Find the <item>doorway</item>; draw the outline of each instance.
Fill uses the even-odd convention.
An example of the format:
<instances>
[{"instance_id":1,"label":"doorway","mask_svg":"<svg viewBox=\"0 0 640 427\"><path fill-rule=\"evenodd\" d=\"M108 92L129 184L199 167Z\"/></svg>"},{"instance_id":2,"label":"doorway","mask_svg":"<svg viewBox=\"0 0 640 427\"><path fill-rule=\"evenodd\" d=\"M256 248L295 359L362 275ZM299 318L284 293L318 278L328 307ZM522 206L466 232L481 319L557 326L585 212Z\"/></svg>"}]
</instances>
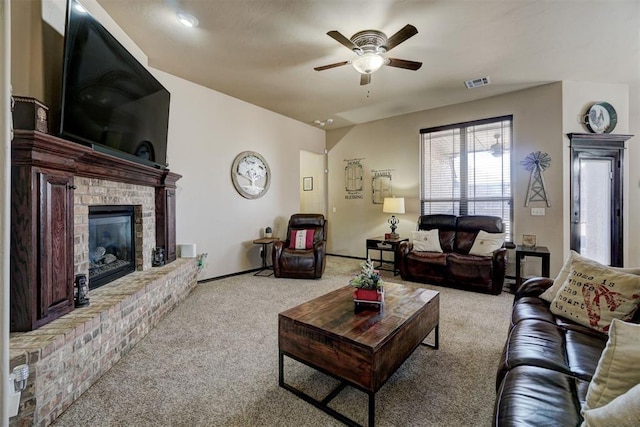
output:
<instances>
[{"instance_id":1,"label":"doorway","mask_svg":"<svg viewBox=\"0 0 640 427\"><path fill-rule=\"evenodd\" d=\"M624 147L625 135L611 135L589 134L569 134L571 141L571 193L572 201L570 243L571 249L602 264L623 267L623 165Z\"/></svg>"},{"instance_id":2,"label":"doorway","mask_svg":"<svg viewBox=\"0 0 640 427\"><path fill-rule=\"evenodd\" d=\"M327 208L325 166L325 155L304 150L300 150L300 213L320 213L327 216Z\"/></svg>"}]
</instances>

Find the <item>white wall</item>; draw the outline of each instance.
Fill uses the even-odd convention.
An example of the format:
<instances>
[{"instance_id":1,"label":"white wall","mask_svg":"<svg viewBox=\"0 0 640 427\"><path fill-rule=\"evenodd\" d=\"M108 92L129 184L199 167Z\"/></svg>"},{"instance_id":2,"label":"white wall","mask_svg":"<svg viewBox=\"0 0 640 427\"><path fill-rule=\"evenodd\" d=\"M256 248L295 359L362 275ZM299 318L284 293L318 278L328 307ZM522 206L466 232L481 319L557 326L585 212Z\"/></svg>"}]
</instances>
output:
<instances>
[{"instance_id":1,"label":"white wall","mask_svg":"<svg viewBox=\"0 0 640 427\"><path fill-rule=\"evenodd\" d=\"M388 232L387 215L383 214L380 206L371 203L371 169L393 169L394 196L406 198L406 214L400 215L399 234L407 237L415 227L419 213L419 129L512 114L514 122L513 172L514 220L514 241L519 244L523 234L535 234L539 245L548 247L551 253L551 275L559 271L568 247L568 222L565 211L569 198L568 182L565 177L568 166L565 132L587 132L575 120L591 100L607 100L615 104L620 118L616 132L627 132L629 123L628 88L623 85L597 85L559 82L504 95L381 120L327 133L327 147L329 151L329 181L328 215L331 226L327 252L336 254L365 257L365 238ZM524 206L530 173L519 163L532 151L544 151L552 157L551 165L544 173L551 207L547 208L544 202L531 202L528 207ZM364 200L345 200L344 179L344 159L363 158L365 177ZM530 208L545 207L546 216L531 216ZM539 274L539 259L531 259L529 267L533 267L531 274ZM562 97L568 94L574 94L564 105ZM637 163L637 157L628 156L631 164ZM640 265L637 257L631 264ZM637 194L631 194L630 199L638 198Z\"/></svg>"},{"instance_id":2,"label":"white wall","mask_svg":"<svg viewBox=\"0 0 640 427\"><path fill-rule=\"evenodd\" d=\"M177 183L177 243L196 243L198 253L208 253L207 268L200 276L200 280L260 267L259 246L251 242L261 236L265 226L272 226L275 237L284 237L289 216L299 211L300 163L300 149L321 153L325 144L324 131L266 110L160 71L153 70L154 74L171 93L168 151L169 169L183 176ZM271 182L267 193L259 199L245 199L237 193L231 182L231 166L236 156L243 151L256 151L264 157L271 169Z\"/></svg>"}]
</instances>

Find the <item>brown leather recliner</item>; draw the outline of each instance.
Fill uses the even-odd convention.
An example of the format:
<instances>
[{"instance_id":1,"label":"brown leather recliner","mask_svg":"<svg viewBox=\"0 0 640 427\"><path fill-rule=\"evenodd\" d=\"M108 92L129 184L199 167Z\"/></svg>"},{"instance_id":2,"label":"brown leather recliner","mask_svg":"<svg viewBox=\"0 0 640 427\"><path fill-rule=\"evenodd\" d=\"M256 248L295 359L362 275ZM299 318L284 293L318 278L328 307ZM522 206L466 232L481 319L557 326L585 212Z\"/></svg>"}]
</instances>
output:
<instances>
[{"instance_id":1,"label":"brown leather recliner","mask_svg":"<svg viewBox=\"0 0 640 427\"><path fill-rule=\"evenodd\" d=\"M277 241L273 244L272 260L275 277L290 278L320 278L324 272L326 252L327 222L322 214L305 214L299 213L291 216L288 225L286 239ZM313 247L309 249L296 249L290 248L290 238L292 230L314 230Z\"/></svg>"}]
</instances>

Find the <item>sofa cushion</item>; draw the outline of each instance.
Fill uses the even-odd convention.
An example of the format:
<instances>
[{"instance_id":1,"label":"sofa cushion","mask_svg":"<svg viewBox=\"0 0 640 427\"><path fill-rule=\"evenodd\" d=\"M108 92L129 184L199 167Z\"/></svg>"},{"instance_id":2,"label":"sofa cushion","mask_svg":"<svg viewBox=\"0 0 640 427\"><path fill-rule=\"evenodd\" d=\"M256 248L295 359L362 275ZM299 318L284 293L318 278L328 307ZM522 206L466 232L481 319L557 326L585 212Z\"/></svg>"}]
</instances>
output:
<instances>
[{"instance_id":1,"label":"sofa cushion","mask_svg":"<svg viewBox=\"0 0 640 427\"><path fill-rule=\"evenodd\" d=\"M498 217L469 215L470 216L460 216L457 220L457 228L454 245L454 251L461 254L468 254L471 249L479 231L484 231L490 233L500 233L504 232L502 219Z\"/></svg>"},{"instance_id":2,"label":"sofa cushion","mask_svg":"<svg viewBox=\"0 0 640 427\"><path fill-rule=\"evenodd\" d=\"M612 426L623 427L635 427L640 425L640 383L635 386L625 393L617 397L602 407L585 410L583 414L587 427L608 427Z\"/></svg>"},{"instance_id":3,"label":"sofa cushion","mask_svg":"<svg viewBox=\"0 0 640 427\"><path fill-rule=\"evenodd\" d=\"M605 266L593 260L584 257L572 250L565 260L563 266L557 276L554 280L553 285L540 295L540 298L548 302L552 302L557 293L566 280L569 275L572 262L579 261L591 263L605 267ZM608 267L614 270L631 274L640 275L640 268Z\"/></svg>"},{"instance_id":4,"label":"sofa cushion","mask_svg":"<svg viewBox=\"0 0 640 427\"><path fill-rule=\"evenodd\" d=\"M495 250L499 249L503 246L505 239L505 233L488 233L482 230L480 230L477 235L471 248L468 254L483 256L490 256Z\"/></svg>"},{"instance_id":5,"label":"sofa cushion","mask_svg":"<svg viewBox=\"0 0 640 427\"><path fill-rule=\"evenodd\" d=\"M549 305L539 298L526 296L515 300L512 309L511 324L514 325L524 319L536 319L541 321L545 321L549 323L555 323L555 316L549 311Z\"/></svg>"},{"instance_id":6,"label":"sofa cushion","mask_svg":"<svg viewBox=\"0 0 640 427\"><path fill-rule=\"evenodd\" d=\"M289 249L309 249L313 247L314 241L314 230L308 230L304 229L302 230L291 230L290 238L290 242Z\"/></svg>"},{"instance_id":7,"label":"sofa cushion","mask_svg":"<svg viewBox=\"0 0 640 427\"><path fill-rule=\"evenodd\" d=\"M585 390L587 382L563 373L536 366L518 366L508 372L504 380L498 388L494 413L494 425L507 426L578 426L582 419L580 414L579 397L577 401L574 390Z\"/></svg>"},{"instance_id":8,"label":"sofa cushion","mask_svg":"<svg viewBox=\"0 0 640 427\"><path fill-rule=\"evenodd\" d=\"M431 230L425 230L413 231L412 234L413 249L416 251L421 251L436 252L443 253L442 249L440 245L439 230L437 229L433 229Z\"/></svg>"},{"instance_id":9,"label":"sofa cushion","mask_svg":"<svg viewBox=\"0 0 640 427\"><path fill-rule=\"evenodd\" d=\"M404 261L407 275L413 278L419 278L433 284L441 284L445 283L447 275L447 254L443 253L411 251L406 257Z\"/></svg>"},{"instance_id":10,"label":"sofa cushion","mask_svg":"<svg viewBox=\"0 0 640 427\"><path fill-rule=\"evenodd\" d=\"M423 215L418 218L418 230L430 230L437 229L439 233L440 245L443 252L447 253L453 251L454 240L456 232L456 228L457 216L453 215L439 214L433 215Z\"/></svg>"},{"instance_id":11,"label":"sofa cushion","mask_svg":"<svg viewBox=\"0 0 640 427\"><path fill-rule=\"evenodd\" d=\"M611 325L608 342L599 360L596 371L589 386L584 409L586 410L603 406L607 404L617 397L625 393L640 382L640 370L636 368L640 365L640 325L623 322L615 318Z\"/></svg>"},{"instance_id":12,"label":"sofa cushion","mask_svg":"<svg viewBox=\"0 0 640 427\"><path fill-rule=\"evenodd\" d=\"M617 318L624 320L631 320L640 302L640 276L616 271L604 266L590 262L576 261L572 262L569 276L551 303L551 310L554 314L566 317L580 324L602 331L607 332L612 319Z\"/></svg>"},{"instance_id":13,"label":"sofa cushion","mask_svg":"<svg viewBox=\"0 0 640 427\"><path fill-rule=\"evenodd\" d=\"M491 256L486 256L464 255L453 252L448 255L447 264L449 279L452 283L459 285L481 285L489 287L492 283L493 271L493 260Z\"/></svg>"},{"instance_id":14,"label":"sofa cushion","mask_svg":"<svg viewBox=\"0 0 640 427\"><path fill-rule=\"evenodd\" d=\"M542 367L578 377L586 381L590 380L595 372L598 359L607 342L607 335L591 331L581 326L577 325L581 330L570 330L544 320L524 319L513 325L504 348L498 375L498 382L500 382L507 371L517 366L525 365ZM588 330L589 334L584 334L582 330Z\"/></svg>"}]
</instances>

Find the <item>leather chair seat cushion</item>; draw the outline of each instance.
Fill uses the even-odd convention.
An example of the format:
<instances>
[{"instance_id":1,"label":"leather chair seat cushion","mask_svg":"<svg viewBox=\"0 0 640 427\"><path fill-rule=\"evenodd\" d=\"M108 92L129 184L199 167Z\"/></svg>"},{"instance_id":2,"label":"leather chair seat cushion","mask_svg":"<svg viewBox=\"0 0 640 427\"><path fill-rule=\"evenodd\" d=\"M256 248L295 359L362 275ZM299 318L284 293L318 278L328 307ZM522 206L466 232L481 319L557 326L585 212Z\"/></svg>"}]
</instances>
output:
<instances>
[{"instance_id":1,"label":"leather chair seat cushion","mask_svg":"<svg viewBox=\"0 0 640 427\"><path fill-rule=\"evenodd\" d=\"M280 269L285 272L297 272L306 271L313 273L315 269L315 258L314 249L297 249L283 248L280 260Z\"/></svg>"},{"instance_id":2,"label":"leather chair seat cushion","mask_svg":"<svg viewBox=\"0 0 640 427\"><path fill-rule=\"evenodd\" d=\"M582 380L563 373L536 366L519 366L509 371L498 390L494 424L504 426L579 426L582 420L580 413L581 402L584 402L589 381Z\"/></svg>"},{"instance_id":3,"label":"leather chair seat cushion","mask_svg":"<svg viewBox=\"0 0 640 427\"><path fill-rule=\"evenodd\" d=\"M446 266L447 254L444 253L434 252L412 251L407 255L407 259L410 260L427 263L439 265Z\"/></svg>"},{"instance_id":4,"label":"leather chair seat cushion","mask_svg":"<svg viewBox=\"0 0 640 427\"><path fill-rule=\"evenodd\" d=\"M486 256L464 255L456 253L450 253L447 260L449 280L459 284L483 284L490 285L492 282L493 260L491 256Z\"/></svg>"},{"instance_id":5,"label":"leather chair seat cushion","mask_svg":"<svg viewBox=\"0 0 640 427\"><path fill-rule=\"evenodd\" d=\"M509 369L525 365L544 368L575 376L590 382L607 340L606 335L598 336L575 331L569 330L550 322L533 319L526 319L519 322L512 327L503 351L502 358L498 372L497 383L500 383Z\"/></svg>"},{"instance_id":6,"label":"leather chair seat cushion","mask_svg":"<svg viewBox=\"0 0 640 427\"><path fill-rule=\"evenodd\" d=\"M427 252L411 251L406 258L406 269L410 277L433 284L444 284L447 276L447 269L446 262L447 254L443 253Z\"/></svg>"}]
</instances>

